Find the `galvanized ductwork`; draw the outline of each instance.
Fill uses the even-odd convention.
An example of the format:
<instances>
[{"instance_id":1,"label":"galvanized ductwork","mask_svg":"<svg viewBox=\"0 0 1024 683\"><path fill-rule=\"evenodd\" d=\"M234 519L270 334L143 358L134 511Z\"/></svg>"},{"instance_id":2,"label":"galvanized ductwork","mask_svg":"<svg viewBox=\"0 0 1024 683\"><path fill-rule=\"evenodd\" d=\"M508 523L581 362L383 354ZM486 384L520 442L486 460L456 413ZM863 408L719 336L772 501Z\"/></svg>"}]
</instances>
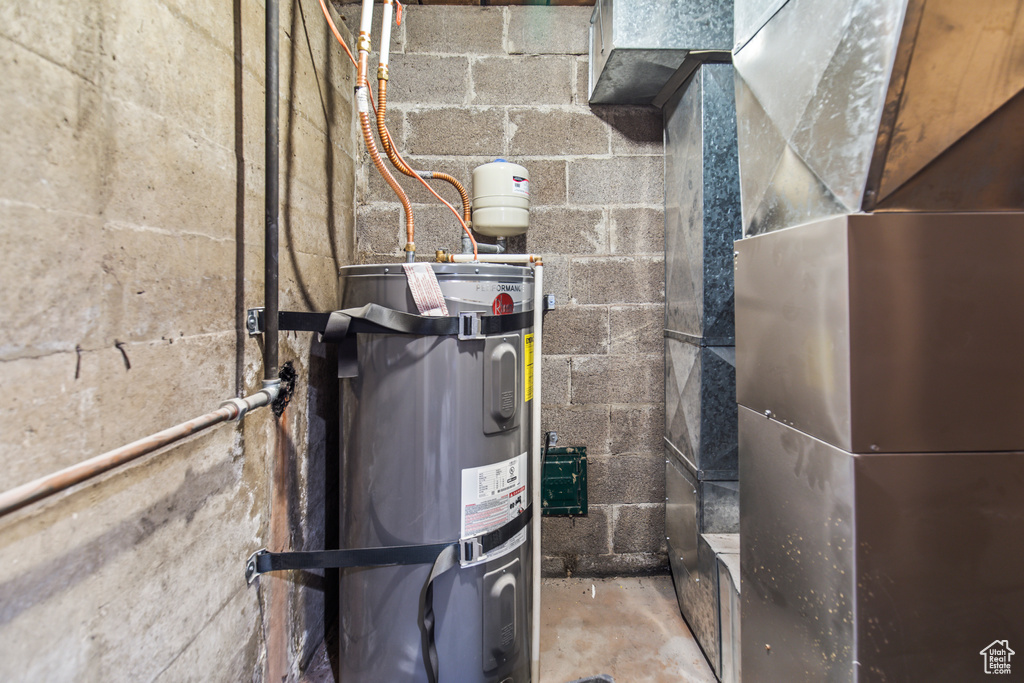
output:
<instances>
[{"instance_id":1,"label":"galvanized ductwork","mask_svg":"<svg viewBox=\"0 0 1024 683\"><path fill-rule=\"evenodd\" d=\"M669 0L597 0L591 19L590 43L589 101L594 104L650 104L688 56L704 52L727 53L732 35L732 2L727 0L709 0L676 2Z\"/></svg>"},{"instance_id":2,"label":"galvanized ductwork","mask_svg":"<svg viewBox=\"0 0 1024 683\"><path fill-rule=\"evenodd\" d=\"M736 11L735 67L744 236L735 246L736 360L741 485L742 665L744 676L756 681L969 680L988 674L988 647L1024 642L1024 594L1019 581L1024 507L1017 492L1024 481L1023 363L1019 351L1024 318L1018 299L1024 285L1019 262L1024 240L1024 1L1012 0L967 3L950 0L738 0Z\"/></svg>"},{"instance_id":3,"label":"galvanized ductwork","mask_svg":"<svg viewBox=\"0 0 1024 683\"><path fill-rule=\"evenodd\" d=\"M794 0L789 2L737 1L734 53L745 235L754 235L832 215L878 210L1004 211L1024 208L1024 58L1024 14L1020 0L969 3L947 0Z\"/></svg>"}]
</instances>

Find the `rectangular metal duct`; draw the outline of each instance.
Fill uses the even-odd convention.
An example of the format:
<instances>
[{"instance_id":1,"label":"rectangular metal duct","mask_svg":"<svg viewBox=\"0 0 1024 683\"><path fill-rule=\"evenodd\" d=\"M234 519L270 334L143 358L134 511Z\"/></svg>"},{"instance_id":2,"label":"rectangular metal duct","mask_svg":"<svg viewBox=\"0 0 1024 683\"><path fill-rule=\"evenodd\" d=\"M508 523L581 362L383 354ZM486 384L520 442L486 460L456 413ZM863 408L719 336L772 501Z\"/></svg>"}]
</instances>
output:
<instances>
[{"instance_id":1,"label":"rectangular metal duct","mask_svg":"<svg viewBox=\"0 0 1024 683\"><path fill-rule=\"evenodd\" d=\"M590 71L588 92L590 103L649 104L689 54L695 51L728 51L731 46L733 30L732 0L597 0L591 19L590 32Z\"/></svg>"},{"instance_id":2,"label":"rectangular metal duct","mask_svg":"<svg viewBox=\"0 0 1024 683\"><path fill-rule=\"evenodd\" d=\"M733 67L728 64L715 63L698 66L686 83L668 97L664 107L665 185L666 329L697 338L699 343L715 346L730 346L734 343L732 261L733 242L742 236L739 190Z\"/></svg>"},{"instance_id":3,"label":"rectangular metal duct","mask_svg":"<svg viewBox=\"0 0 1024 683\"><path fill-rule=\"evenodd\" d=\"M738 403L851 452L1002 451L1024 448L1024 372L1020 341L1024 336L1024 309L1020 304L1024 275L1019 259L1024 252L1024 217L1020 214L880 213L833 218L736 242L736 374Z\"/></svg>"},{"instance_id":4,"label":"rectangular metal duct","mask_svg":"<svg viewBox=\"0 0 1024 683\"><path fill-rule=\"evenodd\" d=\"M666 439L678 452L694 473L699 473L701 478L720 480L735 479L738 471L737 457L735 348L730 346L711 347L669 336L665 340L665 365Z\"/></svg>"},{"instance_id":5,"label":"rectangular metal duct","mask_svg":"<svg viewBox=\"0 0 1024 683\"><path fill-rule=\"evenodd\" d=\"M988 0L984 3L938 0L737 0L734 42L744 233L750 236L834 215L876 210L1005 211L1024 208L1024 0Z\"/></svg>"}]
</instances>

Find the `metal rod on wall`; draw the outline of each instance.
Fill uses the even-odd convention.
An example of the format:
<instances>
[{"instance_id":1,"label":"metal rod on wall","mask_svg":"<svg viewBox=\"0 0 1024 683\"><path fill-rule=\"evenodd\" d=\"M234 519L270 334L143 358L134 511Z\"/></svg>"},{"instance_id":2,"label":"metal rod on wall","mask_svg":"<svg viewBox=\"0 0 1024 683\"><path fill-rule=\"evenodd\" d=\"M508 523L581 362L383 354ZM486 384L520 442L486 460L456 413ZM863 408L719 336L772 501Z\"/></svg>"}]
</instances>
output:
<instances>
[{"instance_id":1,"label":"metal rod on wall","mask_svg":"<svg viewBox=\"0 0 1024 683\"><path fill-rule=\"evenodd\" d=\"M9 490L0 493L0 517L120 466L221 423L242 419L249 411L272 404L278 395L277 387L269 387L243 399L230 399L223 402L219 408L206 414L151 435Z\"/></svg>"},{"instance_id":2,"label":"metal rod on wall","mask_svg":"<svg viewBox=\"0 0 1024 683\"><path fill-rule=\"evenodd\" d=\"M264 356L264 382L277 382L279 373L278 338L279 329L278 314L279 186L279 15L278 0L266 0L266 34L265 123L265 248L264 299L265 313Z\"/></svg>"}]
</instances>

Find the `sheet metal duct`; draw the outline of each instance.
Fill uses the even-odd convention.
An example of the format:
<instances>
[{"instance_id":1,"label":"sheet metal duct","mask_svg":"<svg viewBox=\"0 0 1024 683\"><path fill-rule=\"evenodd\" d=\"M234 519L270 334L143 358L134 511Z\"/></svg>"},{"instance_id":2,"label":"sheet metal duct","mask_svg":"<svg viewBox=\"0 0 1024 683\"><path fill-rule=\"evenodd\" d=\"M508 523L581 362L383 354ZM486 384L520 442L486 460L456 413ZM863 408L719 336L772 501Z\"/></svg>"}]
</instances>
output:
<instances>
[{"instance_id":1,"label":"sheet metal duct","mask_svg":"<svg viewBox=\"0 0 1024 683\"><path fill-rule=\"evenodd\" d=\"M733 30L731 0L597 0L591 19L590 32L590 71L588 91L590 103L649 104L692 51L729 51Z\"/></svg>"},{"instance_id":2,"label":"sheet metal duct","mask_svg":"<svg viewBox=\"0 0 1024 683\"><path fill-rule=\"evenodd\" d=\"M1024 0L992 0L981 4L946 0L737 0L734 51L745 235L758 234L828 216L874 210L1007 211L1024 207Z\"/></svg>"},{"instance_id":3,"label":"sheet metal duct","mask_svg":"<svg viewBox=\"0 0 1024 683\"><path fill-rule=\"evenodd\" d=\"M735 349L738 403L851 452L996 451L1015 450L1024 446L1024 422L1019 418L1024 399L1024 365L1021 361L1020 340L1024 335L1024 317L1019 300L1024 288L1024 271L1019 264L1024 245L1021 215L993 214L908 213L841 216L736 242L737 345Z\"/></svg>"},{"instance_id":4,"label":"sheet metal duct","mask_svg":"<svg viewBox=\"0 0 1024 683\"><path fill-rule=\"evenodd\" d=\"M655 101L664 102L666 259L665 378L666 425L666 522L668 551L680 609L716 673L725 671L721 652L736 650L729 610L734 595L727 590L724 604L718 587L718 557L726 551L738 552L739 509L734 344L733 241L741 236L733 77L731 64L692 61L689 56Z\"/></svg>"}]
</instances>

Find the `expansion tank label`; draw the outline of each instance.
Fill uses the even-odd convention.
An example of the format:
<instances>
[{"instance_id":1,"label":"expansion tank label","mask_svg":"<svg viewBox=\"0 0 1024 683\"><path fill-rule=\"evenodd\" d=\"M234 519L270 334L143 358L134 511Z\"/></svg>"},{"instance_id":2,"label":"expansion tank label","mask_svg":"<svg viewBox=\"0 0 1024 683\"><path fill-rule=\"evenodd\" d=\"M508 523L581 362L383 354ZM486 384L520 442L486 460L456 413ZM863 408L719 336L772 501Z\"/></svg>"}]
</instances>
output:
<instances>
[{"instance_id":1,"label":"expansion tank label","mask_svg":"<svg viewBox=\"0 0 1024 683\"><path fill-rule=\"evenodd\" d=\"M512 192L529 197L529 180L526 178L518 176L512 176L513 183Z\"/></svg>"},{"instance_id":2,"label":"expansion tank label","mask_svg":"<svg viewBox=\"0 0 1024 683\"><path fill-rule=\"evenodd\" d=\"M527 454L523 453L504 462L462 470L462 499L461 538L469 538L496 530L514 519L525 510L529 503L527 484ZM520 546L526 540L528 527L522 530L506 543L489 553L481 562L498 557Z\"/></svg>"}]
</instances>

